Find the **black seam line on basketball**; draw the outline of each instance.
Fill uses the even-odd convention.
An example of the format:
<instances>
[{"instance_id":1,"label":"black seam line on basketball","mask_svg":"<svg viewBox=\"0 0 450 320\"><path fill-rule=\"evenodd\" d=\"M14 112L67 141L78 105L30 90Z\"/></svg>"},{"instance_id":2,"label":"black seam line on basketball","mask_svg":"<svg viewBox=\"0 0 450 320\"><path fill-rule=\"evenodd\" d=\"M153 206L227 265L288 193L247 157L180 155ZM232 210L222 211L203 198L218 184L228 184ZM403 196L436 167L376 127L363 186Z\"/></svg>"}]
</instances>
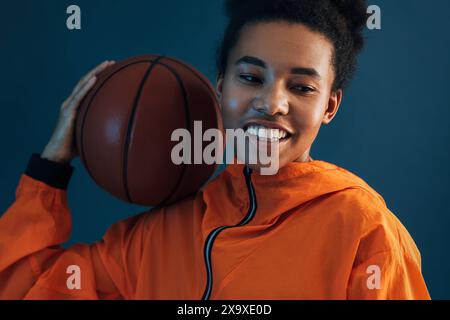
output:
<instances>
[{"instance_id":1,"label":"black seam line on basketball","mask_svg":"<svg viewBox=\"0 0 450 320\"><path fill-rule=\"evenodd\" d=\"M198 75L198 71L192 68L188 65L181 63L181 62L169 57L164 57L164 59L171 61L187 69L193 74L194 74L196 78L200 80L206 87L208 92L211 86L209 82L208 82L200 76ZM219 165L216 163L213 173L215 172L215 171ZM213 97L217 102L217 97L214 93ZM221 119L217 119L219 123L220 120ZM162 63L164 62L160 62L158 63Z\"/></svg>"},{"instance_id":2,"label":"black seam line on basketball","mask_svg":"<svg viewBox=\"0 0 450 320\"><path fill-rule=\"evenodd\" d=\"M237 224L230 226L224 226L218 227L211 231L207 238L205 242L203 251L204 255L204 259L207 269L207 281L203 295L201 300L209 300L212 290L213 283L212 264L211 256L213 244L219 233L227 229L239 227L247 224L251 222L255 216L258 205L254 188L252 181L251 182L252 169L245 165L243 172L245 179L248 193L249 197L249 207L247 213L241 221Z\"/></svg>"},{"instance_id":3,"label":"black seam line on basketball","mask_svg":"<svg viewBox=\"0 0 450 320\"><path fill-rule=\"evenodd\" d=\"M131 204L132 200L129 190L128 181L128 160L129 146L131 137L131 133L135 123L135 118L137 110L142 94L143 89L150 75L154 69L158 64L158 60L164 56L160 56L154 60L148 68L138 88L133 105L132 109L131 114L128 121L126 137L124 145L123 162L122 172L123 184L124 189L127 199Z\"/></svg>"},{"instance_id":4,"label":"black seam line on basketball","mask_svg":"<svg viewBox=\"0 0 450 320\"><path fill-rule=\"evenodd\" d=\"M185 114L186 127L192 137L191 122L191 118L189 110L187 95L186 88L181 78L177 72L172 67L158 61L154 63L161 65L165 67L173 74L177 81L180 87L182 94L183 98L183 102ZM181 183L186 173L186 164L182 162L182 170L177 180L176 187L172 189L168 196L162 200L158 206L163 206L166 202L170 200L173 195L179 190Z\"/></svg>"},{"instance_id":5,"label":"black seam line on basketball","mask_svg":"<svg viewBox=\"0 0 450 320\"><path fill-rule=\"evenodd\" d=\"M207 82L201 77L197 74L198 71L194 69L189 66L182 63L176 60L169 57L164 57L164 59L166 59L176 63L183 67L187 68L190 71L205 85L209 88L211 85ZM162 62L157 62L160 63L164 63Z\"/></svg>"},{"instance_id":6,"label":"black seam line on basketball","mask_svg":"<svg viewBox=\"0 0 450 320\"><path fill-rule=\"evenodd\" d=\"M166 59L176 63L181 66L187 68L192 74L196 76L197 80L198 79L207 87L208 91L211 86L210 83L205 80L197 74L198 71L194 69L189 66L178 61L169 57L164 57L164 59ZM214 94L213 93L213 98L217 100L217 96ZM162 64L164 62L157 62Z\"/></svg>"},{"instance_id":7,"label":"black seam line on basketball","mask_svg":"<svg viewBox=\"0 0 450 320\"><path fill-rule=\"evenodd\" d=\"M139 61L134 61L127 64L123 66L116 70L106 77L100 85L92 95L90 100L86 108L86 110L83 117L81 127L80 152L82 156L81 159L83 160L85 168L91 178L95 181L94 177L91 172L88 165L85 155L84 142L84 133L85 121L87 117L87 115L91 108L91 105L97 94L100 90L107 82L108 80L119 72L131 65L142 63L147 63L155 61L153 60L141 60Z\"/></svg>"}]
</instances>

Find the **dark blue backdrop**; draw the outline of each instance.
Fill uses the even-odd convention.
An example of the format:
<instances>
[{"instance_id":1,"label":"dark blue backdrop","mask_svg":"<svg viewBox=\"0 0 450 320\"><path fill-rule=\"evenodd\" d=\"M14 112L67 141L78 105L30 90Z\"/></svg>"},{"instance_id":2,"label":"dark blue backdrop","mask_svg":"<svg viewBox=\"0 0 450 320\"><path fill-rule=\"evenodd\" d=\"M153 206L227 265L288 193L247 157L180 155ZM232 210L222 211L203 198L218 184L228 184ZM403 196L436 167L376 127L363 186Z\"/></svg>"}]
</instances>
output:
<instances>
[{"instance_id":1,"label":"dark blue backdrop","mask_svg":"<svg viewBox=\"0 0 450 320\"><path fill-rule=\"evenodd\" d=\"M422 253L423 272L433 298L450 299L450 259L448 253L450 214L448 205L450 174L449 122L450 108L448 95L450 38L446 36L450 29L450 0L434 0L426 4L420 0L376 0L369 2L382 8L382 31L367 31L368 45L362 56L356 77L346 94L341 110L331 126L322 129L312 153L313 158L335 163L358 174L383 195L388 205L410 232ZM120 59L144 53L159 53L177 57L195 66L214 81L214 53L226 22L221 6L222 1L200 0L185 1L181 0L164 1L86 0L73 1L57 0L2 2L0 13L0 60L2 64L0 112L0 212L4 212L14 200L14 193L20 176L32 152L41 152L52 132L57 119L60 104L70 93L74 85L87 70L105 59ZM74 227L72 239L67 245L77 242L95 242L112 223L146 209L124 203L110 196L92 182L78 160L74 160L76 170L69 187L69 202L73 215ZM82 31L69 31L66 27L66 8L75 2L82 9Z\"/></svg>"}]
</instances>

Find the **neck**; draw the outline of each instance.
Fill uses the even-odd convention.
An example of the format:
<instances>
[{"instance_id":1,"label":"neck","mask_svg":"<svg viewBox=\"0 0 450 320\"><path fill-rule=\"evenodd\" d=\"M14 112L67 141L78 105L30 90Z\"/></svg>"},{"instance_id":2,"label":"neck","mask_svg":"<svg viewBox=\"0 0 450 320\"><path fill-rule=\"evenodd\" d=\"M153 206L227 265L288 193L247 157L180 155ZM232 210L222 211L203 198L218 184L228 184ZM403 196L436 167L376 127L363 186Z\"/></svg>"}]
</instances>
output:
<instances>
[{"instance_id":1,"label":"neck","mask_svg":"<svg viewBox=\"0 0 450 320\"><path fill-rule=\"evenodd\" d=\"M310 148L308 148L302 155L292 162L309 162L314 161L310 155Z\"/></svg>"}]
</instances>

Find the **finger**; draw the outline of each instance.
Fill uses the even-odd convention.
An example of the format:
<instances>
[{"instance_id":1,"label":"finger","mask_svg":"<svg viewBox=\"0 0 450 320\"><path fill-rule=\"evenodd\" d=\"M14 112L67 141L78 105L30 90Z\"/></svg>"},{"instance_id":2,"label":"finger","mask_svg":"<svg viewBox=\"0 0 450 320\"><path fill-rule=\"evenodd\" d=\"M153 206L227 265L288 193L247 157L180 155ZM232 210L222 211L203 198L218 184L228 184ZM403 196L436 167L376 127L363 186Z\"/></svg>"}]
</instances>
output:
<instances>
[{"instance_id":1,"label":"finger","mask_svg":"<svg viewBox=\"0 0 450 320\"><path fill-rule=\"evenodd\" d=\"M85 83L89 81L93 76L96 76L101 72L111 65L115 63L115 61L109 61L107 60L100 64L90 71L84 76L81 79L77 84L73 90L72 93L74 95L83 87Z\"/></svg>"},{"instance_id":2,"label":"finger","mask_svg":"<svg viewBox=\"0 0 450 320\"><path fill-rule=\"evenodd\" d=\"M110 65L110 61L104 61L86 74L80 80L75 87L72 92L72 95L76 95L79 90L95 75L96 75L102 71L107 67Z\"/></svg>"},{"instance_id":3,"label":"finger","mask_svg":"<svg viewBox=\"0 0 450 320\"><path fill-rule=\"evenodd\" d=\"M85 79L89 79L92 77L97 75L106 68L111 65L115 63L115 61L107 60L97 66L85 75Z\"/></svg>"},{"instance_id":4,"label":"finger","mask_svg":"<svg viewBox=\"0 0 450 320\"><path fill-rule=\"evenodd\" d=\"M68 108L71 109L76 109L78 106L80 102L85 96L90 89L94 86L97 80L97 79L96 75L84 84L77 93L73 95Z\"/></svg>"}]
</instances>

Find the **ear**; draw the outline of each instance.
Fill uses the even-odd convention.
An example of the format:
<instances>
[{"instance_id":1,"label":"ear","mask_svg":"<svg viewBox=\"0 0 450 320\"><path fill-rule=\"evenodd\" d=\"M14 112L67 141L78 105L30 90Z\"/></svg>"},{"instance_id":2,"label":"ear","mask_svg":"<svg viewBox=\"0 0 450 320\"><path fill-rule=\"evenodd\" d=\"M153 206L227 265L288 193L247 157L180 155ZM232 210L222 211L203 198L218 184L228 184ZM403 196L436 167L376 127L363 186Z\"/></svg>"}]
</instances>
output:
<instances>
[{"instance_id":1,"label":"ear","mask_svg":"<svg viewBox=\"0 0 450 320\"><path fill-rule=\"evenodd\" d=\"M216 94L219 100L220 101L221 101L223 90L223 86L224 78L222 74L219 74L216 79Z\"/></svg>"},{"instance_id":2,"label":"ear","mask_svg":"<svg viewBox=\"0 0 450 320\"><path fill-rule=\"evenodd\" d=\"M342 101L343 97L343 93L342 89L338 89L337 91L333 91L330 96L328 102L327 109L324 115L322 122L323 124L328 125L333 119L336 115Z\"/></svg>"}]
</instances>

